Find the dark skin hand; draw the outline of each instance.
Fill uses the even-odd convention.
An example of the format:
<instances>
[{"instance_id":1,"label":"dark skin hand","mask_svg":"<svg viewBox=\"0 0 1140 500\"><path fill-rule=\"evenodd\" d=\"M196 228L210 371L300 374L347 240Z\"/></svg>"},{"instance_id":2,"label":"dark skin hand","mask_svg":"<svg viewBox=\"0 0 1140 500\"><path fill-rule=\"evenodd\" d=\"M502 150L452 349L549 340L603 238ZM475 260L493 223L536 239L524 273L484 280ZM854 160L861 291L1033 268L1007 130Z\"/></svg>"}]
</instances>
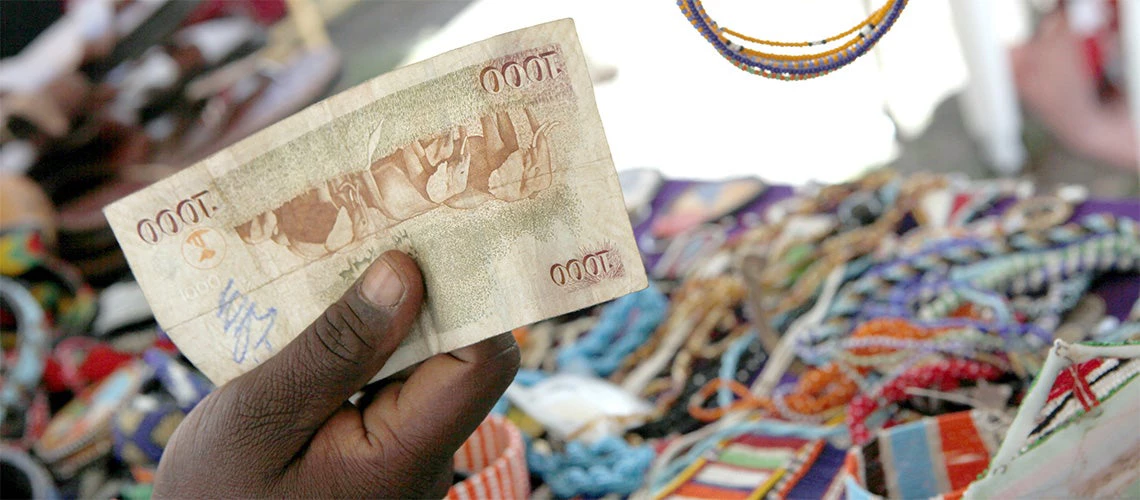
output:
<instances>
[{"instance_id":1,"label":"dark skin hand","mask_svg":"<svg viewBox=\"0 0 1140 500\"><path fill-rule=\"evenodd\" d=\"M235 497L295 497L442 498L451 484L452 455L484 418L513 379L519 365L519 350L510 334L500 335L451 353L437 355L397 377L369 386L356 405L346 402L378 372L409 331L423 302L423 280L415 263L404 253L389 251L374 262L348 292L290 344L266 362L214 391L187 416L170 440L158 469L154 492L157 497L196 498Z\"/></svg>"}]
</instances>

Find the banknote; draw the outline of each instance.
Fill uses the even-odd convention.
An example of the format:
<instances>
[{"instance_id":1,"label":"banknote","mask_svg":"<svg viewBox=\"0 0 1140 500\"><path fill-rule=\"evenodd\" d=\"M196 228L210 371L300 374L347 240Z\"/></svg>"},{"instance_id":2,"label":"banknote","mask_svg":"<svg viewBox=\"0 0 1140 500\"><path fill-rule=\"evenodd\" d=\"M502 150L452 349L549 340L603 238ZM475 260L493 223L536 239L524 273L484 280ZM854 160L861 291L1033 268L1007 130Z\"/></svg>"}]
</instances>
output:
<instances>
[{"instance_id":1,"label":"banknote","mask_svg":"<svg viewBox=\"0 0 1140 500\"><path fill-rule=\"evenodd\" d=\"M427 301L414 330L378 375L379 379L429 357L549 317L570 312L644 288L647 284L596 105L586 65L572 20L561 20L508 33L390 72L316 104L164 180L108 206L104 212L159 323L185 355L218 385L270 358L340 297L374 259L390 248L408 252L422 266Z\"/></svg>"}]
</instances>

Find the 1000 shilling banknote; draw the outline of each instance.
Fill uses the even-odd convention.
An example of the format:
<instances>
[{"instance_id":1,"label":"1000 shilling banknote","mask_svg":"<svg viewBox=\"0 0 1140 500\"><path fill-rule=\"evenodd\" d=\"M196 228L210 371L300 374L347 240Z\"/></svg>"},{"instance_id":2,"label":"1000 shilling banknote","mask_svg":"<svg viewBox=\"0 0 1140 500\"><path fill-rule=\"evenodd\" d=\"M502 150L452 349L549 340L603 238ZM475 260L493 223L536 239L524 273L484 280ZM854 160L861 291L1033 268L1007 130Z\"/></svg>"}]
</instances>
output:
<instances>
[{"instance_id":1,"label":"1000 shilling banknote","mask_svg":"<svg viewBox=\"0 0 1140 500\"><path fill-rule=\"evenodd\" d=\"M272 357L339 297L377 256L394 247L410 253L422 267L428 299L414 331L377 377L381 378L424 359L545 318L573 311L644 288L647 284L597 110L589 77L572 21L563 20L504 34L389 73L321 102L165 180L107 207L106 215L159 322L184 354L218 385Z\"/></svg>"}]
</instances>

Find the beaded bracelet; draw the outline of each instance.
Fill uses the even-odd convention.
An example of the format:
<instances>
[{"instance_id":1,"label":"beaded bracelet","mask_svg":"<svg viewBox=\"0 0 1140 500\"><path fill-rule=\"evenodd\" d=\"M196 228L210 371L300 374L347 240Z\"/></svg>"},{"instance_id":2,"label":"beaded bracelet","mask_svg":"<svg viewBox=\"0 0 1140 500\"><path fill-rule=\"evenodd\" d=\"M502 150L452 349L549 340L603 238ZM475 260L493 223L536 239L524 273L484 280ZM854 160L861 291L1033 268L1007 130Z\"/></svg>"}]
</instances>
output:
<instances>
[{"instance_id":1,"label":"beaded bracelet","mask_svg":"<svg viewBox=\"0 0 1140 500\"><path fill-rule=\"evenodd\" d=\"M901 339L886 337L868 337L841 340L837 345L836 359L858 367L873 367L894 365L909 357L921 354L937 353L970 358L979 356L986 352L1001 352L1005 347L1005 343L983 334L974 329L968 328L959 330L949 330L935 339L925 341L921 340ZM858 354L850 351L868 347L884 349L889 351L873 354Z\"/></svg>"},{"instance_id":2,"label":"beaded bracelet","mask_svg":"<svg viewBox=\"0 0 1140 500\"><path fill-rule=\"evenodd\" d=\"M14 357L15 362L4 372L0 392L0 424L3 424L10 408L27 407L33 392L41 380L45 367L45 361L49 348L50 339L43 308L31 293L19 283L9 278L0 276L0 295L12 308L17 323L18 347L18 355ZM5 358L4 362L11 361Z\"/></svg>"},{"instance_id":3,"label":"beaded bracelet","mask_svg":"<svg viewBox=\"0 0 1140 500\"><path fill-rule=\"evenodd\" d=\"M1058 196L1034 196L1019 201L1014 205L1006 210L1003 220L1004 225L1008 227L1014 227L1032 232L1039 232L1060 225L1069 219L1073 210L1073 206Z\"/></svg>"},{"instance_id":4,"label":"beaded bracelet","mask_svg":"<svg viewBox=\"0 0 1140 500\"><path fill-rule=\"evenodd\" d=\"M846 404L857 392L858 387L854 380L844 374L836 364L831 364L822 368L811 370L804 374L797 383L795 392L781 398L775 398L797 414L806 415L818 415Z\"/></svg>"},{"instance_id":5,"label":"beaded bracelet","mask_svg":"<svg viewBox=\"0 0 1140 500\"><path fill-rule=\"evenodd\" d=\"M701 422L711 422L721 418L729 412L756 409L773 409L772 402L765 398L759 398L753 395L745 385L735 380L719 377L711 380L699 389L691 398L688 405L688 411L691 416ZM737 399L726 404L718 402L719 406L707 409L704 404L708 399L721 389L728 389Z\"/></svg>"},{"instance_id":6,"label":"beaded bracelet","mask_svg":"<svg viewBox=\"0 0 1140 500\"><path fill-rule=\"evenodd\" d=\"M864 293L883 285L874 283L877 278L885 276L896 280L901 277L914 276L914 271L899 273L898 270L924 263L928 265L934 261L928 251L905 260L881 264L841 292L843 296L836 301L836 307L841 309L837 313L850 313L860 311L866 299L857 298L860 293ZM1106 217L1099 214L1085 218L1078 224L1070 224L1052 230L1048 235L1048 240L1053 241L1072 242L1082 234L1093 234L1118 231L1124 235L1134 231L1135 223L1127 219L1118 220L1113 217ZM994 250L993 246L984 242L970 242L969 247L975 250L982 250L986 253L993 254ZM949 247L934 248L936 253L944 253L945 258L951 256L957 245L951 239ZM1043 243L1038 242L1038 247Z\"/></svg>"},{"instance_id":7,"label":"beaded bracelet","mask_svg":"<svg viewBox=\"0 0 1140 500\"><path fill-rule=\"evenodd\" d=\"M778 388L774 393L772 398L761 398L756 396L742 384L734 380L721 378L712 379L690 398L688 409L691 416L698 420L706 422L720 418L730 411L753 409L765 409L774 414L790 420L806 422L821 422L827 420L835 410L839 409L857 392L858 386L852 379L843 373L836 364L827 367L809 371L798 382L794 391L790 391L786 388ZM738 399L730 404L712 408L704 408L704 402L722 387L729 388Z\"/></svg>"},{"instance_id":8,"label":"beaded bracelet","mask_svg":"<svg viewBox=\"0 0 1140 500\"><path fill-rule=\"evenodd\" d=\"M810 371L802 378L797 388L797 393L784 397L780 394L775 395L772 402L780 415L795 417L799 419L810 418L832 408L840 407L856 395L858 371L843 370L841 365L832 363L823 368ZM865 324L856 332L856 336L848 342L857 347L869 347L877 342L867 342L876 336L887 337L892 342L896 342L895 347L927 351L938 351L930 348L938 343L916 339L939 334L935 329L924 329L899 319L881 319ZM968 344L960 344L956 350L965 354L977 350L976 346ZM834 383L837 387L822 397L818 396L822 390ZM913 361L901 361L903 367L908 366ZM999 362L991 357L990 362ZM893 359L896 365L900 359Z\"/></svg>"}]
</instances>

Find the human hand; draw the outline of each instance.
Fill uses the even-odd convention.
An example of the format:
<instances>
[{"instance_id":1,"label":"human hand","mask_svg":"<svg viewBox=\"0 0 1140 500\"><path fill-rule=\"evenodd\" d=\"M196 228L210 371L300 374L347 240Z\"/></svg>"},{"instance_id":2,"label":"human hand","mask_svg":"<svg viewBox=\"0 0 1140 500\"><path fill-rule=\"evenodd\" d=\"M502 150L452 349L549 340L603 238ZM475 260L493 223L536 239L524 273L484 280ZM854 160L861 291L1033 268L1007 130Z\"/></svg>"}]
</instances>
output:
<instances>
[{"instance_id":1,"label":"human hand","mask_svg":"<svg viewBox=\"0 0 1140 500\"><path fill-rule=\"evenodd\" d=\"M520 352L509 332L448 354L435 355L403 376L378 382L355 405L346 401L369 382L407 335L423 302L423 281L415 263L402 252L388 251L375 261L345 295L277 355L213 392L188 415L171 438L159 465L154 491L156 496L187 498L222 497L444 497L451 484L451 456L480 423L516 375Z\"/></svg>"},{"instance_id":2,"label":"human hand","mask_svg":"<svg viewBox=\"0 0 1140 500\"><path fill-rule=\"evenodd\" d=\"M1035 36L1025 44L1011 50L1011 59L1018 93L1026 108L1055 135L1058 141L1074 151L1093 159L1127 170L1137 170L1137 152L1136 125L1132 121L1126 100L1118 98L1103 101L1099 95L1098 83L1091 72L1082 49L1084 38L1070 28L1063 12L1057 10L1043 18Z\"/></svg>"}]
</instances>

